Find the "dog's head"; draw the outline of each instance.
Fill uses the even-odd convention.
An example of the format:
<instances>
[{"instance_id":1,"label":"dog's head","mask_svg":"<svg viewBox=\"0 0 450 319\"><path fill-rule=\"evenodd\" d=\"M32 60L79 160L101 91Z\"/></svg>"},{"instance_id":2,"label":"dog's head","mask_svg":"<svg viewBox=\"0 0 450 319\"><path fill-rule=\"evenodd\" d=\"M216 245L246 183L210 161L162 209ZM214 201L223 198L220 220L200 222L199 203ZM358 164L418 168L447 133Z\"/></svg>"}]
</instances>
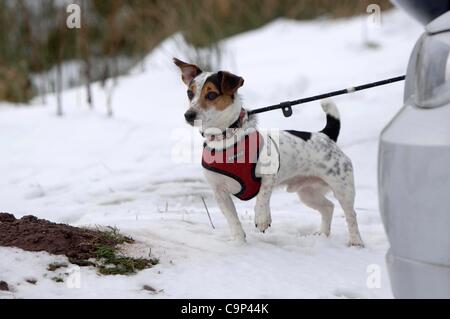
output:
<instances>
[{"instance_id":1,"label":"dog's head","mask_svg":"<svg viewBox=\"0 0 450 319\"><path fill-rule=\"evenodd\" d=\"M204 72L195 65L186 63L174 58L174 63L180 68L183 82L188 86L187 94L189 101L189 109L184 115L187 122L192 126L197 121L201 121L201 129L204 130L212 128L216 128L223 131L235 122L239 118L241 111L242 103L237 93L238 89L244 84L244 79L229 72L221 71L216 73Z\"/></svg>"}]
</instances>

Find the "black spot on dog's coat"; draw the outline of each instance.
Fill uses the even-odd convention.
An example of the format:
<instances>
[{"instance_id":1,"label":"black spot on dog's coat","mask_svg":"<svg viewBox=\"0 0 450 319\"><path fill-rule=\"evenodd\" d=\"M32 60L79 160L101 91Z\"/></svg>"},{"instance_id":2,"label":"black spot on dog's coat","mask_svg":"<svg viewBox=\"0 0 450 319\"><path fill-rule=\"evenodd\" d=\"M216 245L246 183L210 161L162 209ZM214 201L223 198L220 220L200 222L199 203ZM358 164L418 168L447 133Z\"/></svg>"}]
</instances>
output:
<instances>
[{"instance_id":1,"label":"black spot on dog's coat","mask_svg":"<svg viewBox=\"0 0 450 319\"><path fill-rule=\"evenodd\" d=\"M312 135L312 133L308 132L297 131L293 130L289 130L285 131L305 141L307 141L311 139Z\"/></svg>"}]
</instances>

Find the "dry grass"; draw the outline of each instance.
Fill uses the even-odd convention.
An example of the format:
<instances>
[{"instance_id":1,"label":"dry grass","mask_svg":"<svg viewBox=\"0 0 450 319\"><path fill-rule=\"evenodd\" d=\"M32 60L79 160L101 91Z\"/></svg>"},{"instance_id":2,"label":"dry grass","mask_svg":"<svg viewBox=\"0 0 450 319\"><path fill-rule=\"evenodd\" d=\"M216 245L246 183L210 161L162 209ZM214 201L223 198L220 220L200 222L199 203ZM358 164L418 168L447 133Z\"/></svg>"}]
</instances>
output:
<instances>
[{"instance_id":1,"label":"dry grass","mask_svg":"<svg viewBox=\"0 0 450 319\"><path fill-rule=\"evenodd\" d=\"M174 0L170 1L155 1L154 12L164 12L161 23L161 29L170 34L177 30L182 30L190 43L199 46L208 46L217 41L229 36L258 27L278 17L286 17L294 19L311 19L324 15L334 18L365 14L368 5L372 3L379 4L382 10L388 9L392 6L388 0L374 1L370 0L255 0Z\"/></svg>"},{"instance_id":2,"label":"dry grass","mask_svg":"<svg viewBox=\"0 0 450 319\"><path fill-rule=\"evenodd\" d=\"M55 6L55 0L42 0L42 12L36 13L27 6L27 1L19 0L10 3L14 6L10 7L0 0L0 101L26 102L36 93L30 85L29 75L47 70L56 64L68 59L101 58L111 59L120 56L126 56L137 62L165 38L179 31L183 33L187 41L197 47L212 47L212 55L220 56L220 52L214 49L214 44L226 37L259 27L278 17L286 17L294 19L312 19L322 15L333 18L364 14L368 5L372 3L379 4L383 10L391 7L389 0L195 0L75 0L84 10L82 30L70 30L65 27L65 8ZM209 58L205 58L203 64L207 64Z\"/></svg>"}]
</instances>

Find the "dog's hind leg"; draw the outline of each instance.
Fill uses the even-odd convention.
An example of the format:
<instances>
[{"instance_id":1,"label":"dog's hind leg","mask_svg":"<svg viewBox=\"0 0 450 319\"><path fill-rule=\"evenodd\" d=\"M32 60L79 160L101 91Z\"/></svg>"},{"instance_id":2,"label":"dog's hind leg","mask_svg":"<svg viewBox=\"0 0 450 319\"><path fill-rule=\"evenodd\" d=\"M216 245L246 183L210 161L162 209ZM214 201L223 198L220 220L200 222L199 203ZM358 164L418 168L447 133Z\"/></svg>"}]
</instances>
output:
<instances>
[{"instance_id":1,"label":"dog's hind leg","mask_svg":"<svg viewBox=\"0 0 450 319\"><path fill-rule=\"evenodd\" d=\"M325 197L326 194L329 190L328 186L320 185L316 185L314 186L306 186L297 191L299 197L302 202L307 206L313 209L318 211L321 215L321 225L319 233L328 236L330 235L331 225L334 207L334 204Z\"/></svg>"},{"instance_id":2,"label":"dog's hind leg","mask_svg":"<svg viewBox=\"0 0 450 319\"><path fill-rule=\"evenodd\" d=\"M364 247L364 244L361 238L358 226L357 217L354 207L355 195L354 183L352 171L348 173L343 179L344 180L331 177L326 180L332 189L336 198L339 202L344 212L349 233L349 239L348 246L355 246Z\"/></svg>"},{"instance_id":3,"label":"dog's hind leg","mask_svg":"<svg viewBox=\"0 0 450 319\"><path fill-rule=\"evenodd\" d=\"M364 244L361 238L358 226L357 218L356 213L354 209L354 195L349 197L349 194L343 194L336 191L335 196L338 200L344 212L349 232L349 236L350 236L348 244L350 246L355 246L364 247Z\"/></svg>"}]
</instances>

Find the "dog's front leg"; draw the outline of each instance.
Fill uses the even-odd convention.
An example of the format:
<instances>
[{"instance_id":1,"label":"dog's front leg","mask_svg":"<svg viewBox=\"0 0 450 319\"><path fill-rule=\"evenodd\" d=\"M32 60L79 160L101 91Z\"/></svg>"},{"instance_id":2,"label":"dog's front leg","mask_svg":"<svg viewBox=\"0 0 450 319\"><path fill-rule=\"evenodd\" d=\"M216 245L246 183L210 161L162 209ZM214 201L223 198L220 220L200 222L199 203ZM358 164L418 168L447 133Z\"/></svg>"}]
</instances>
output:
<instances>
[{"instance_id":1,"label":"dog's front leg","mask_svg":"<svg viewBox=\"0 0 450 319\"><path fill-rule=\"evenodd\" d=\"M272 219L271 221L270 200L273 189L276 183L276 175L263 175L261 179L261 187L256 200L255 213L255 225L260 231L264 233L271 225Z\"/></svg>"},{"instance_id":2,"label":"dog's front leg","mask_svg":"<svg viewBox=\"0 0 450 319\"><path fill-rule=\"evenodd\" d=\"M230 227L233 240L239 243L246 243L246 236L241 224L234 204L230 194L224 191L220 190L214 190L216 200Z\"/></svg>"}]
</instances>

